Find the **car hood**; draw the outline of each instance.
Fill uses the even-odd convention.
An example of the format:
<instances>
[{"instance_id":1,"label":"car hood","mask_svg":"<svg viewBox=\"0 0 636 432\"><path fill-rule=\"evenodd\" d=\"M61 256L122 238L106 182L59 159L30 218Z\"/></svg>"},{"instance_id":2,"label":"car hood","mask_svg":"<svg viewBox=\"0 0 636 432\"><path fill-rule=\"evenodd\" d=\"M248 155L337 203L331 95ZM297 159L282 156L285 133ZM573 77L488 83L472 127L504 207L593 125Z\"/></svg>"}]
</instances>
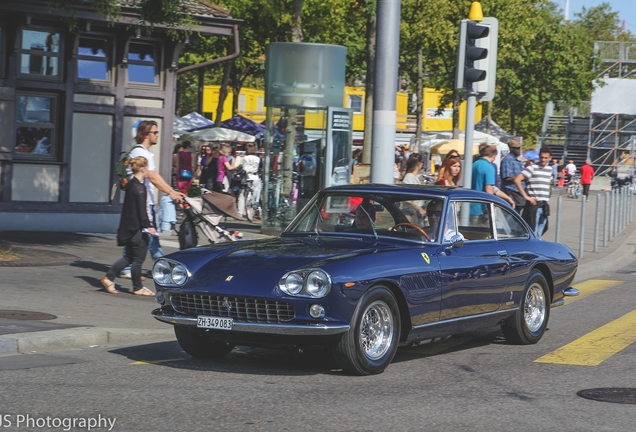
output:
<instances>
[{"instance_id":1,"label":"car hood","mask_svg":"<svg viewBox=\"0 0 636 432\"><path fill-rule=\"evenodd\" d=\"M171 254L166 257L184 264L192 274L201 268L210 265L217 269L235 270L242 267L244 271L250 272L266 270L284 272L302 267L316 267L323 266L331 262L342 260L365 254L375 253L383 249L395 249L395 244L377 243L372 239L342 238L332 238L324 237L280 237L264 240L227 243L185 250Z\"/></svg>"}]
</instances>

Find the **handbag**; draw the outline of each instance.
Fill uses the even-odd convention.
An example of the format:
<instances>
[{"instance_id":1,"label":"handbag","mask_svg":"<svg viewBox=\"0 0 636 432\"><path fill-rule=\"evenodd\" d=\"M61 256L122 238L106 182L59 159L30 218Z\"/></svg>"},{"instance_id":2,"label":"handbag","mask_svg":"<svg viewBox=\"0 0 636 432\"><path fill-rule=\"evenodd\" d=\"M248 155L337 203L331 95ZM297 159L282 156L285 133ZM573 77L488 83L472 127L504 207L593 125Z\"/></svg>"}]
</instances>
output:
<instances>
[{"instance_id":1,"label":"handbag","mask_svg":"<svg viewBox=\"0 0 636 432\"><path fill-rule=\"evenodd\" d=\"M193 178L193 174L192 171L183 169L180 172L180 178L183 180L190 180Z\"/></svg>"}]
</instances>

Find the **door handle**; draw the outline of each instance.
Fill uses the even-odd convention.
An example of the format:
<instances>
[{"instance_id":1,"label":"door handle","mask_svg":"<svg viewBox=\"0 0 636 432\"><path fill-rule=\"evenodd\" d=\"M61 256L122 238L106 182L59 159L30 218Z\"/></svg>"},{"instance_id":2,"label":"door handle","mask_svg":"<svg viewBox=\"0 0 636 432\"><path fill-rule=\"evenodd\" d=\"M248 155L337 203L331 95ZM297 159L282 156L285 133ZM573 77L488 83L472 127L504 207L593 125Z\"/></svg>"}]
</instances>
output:
<instances>
[{"instance_id":1,"label":"door handle","mask_svg":"<svg viewBox=\"0 0 636 432\"><path fill-rule=\"evenodd\" d=\"M497 254L501 257L508 257L508 254L506 250L501 250L503 251L497 251Z\"/></svg>"}]
</instances>

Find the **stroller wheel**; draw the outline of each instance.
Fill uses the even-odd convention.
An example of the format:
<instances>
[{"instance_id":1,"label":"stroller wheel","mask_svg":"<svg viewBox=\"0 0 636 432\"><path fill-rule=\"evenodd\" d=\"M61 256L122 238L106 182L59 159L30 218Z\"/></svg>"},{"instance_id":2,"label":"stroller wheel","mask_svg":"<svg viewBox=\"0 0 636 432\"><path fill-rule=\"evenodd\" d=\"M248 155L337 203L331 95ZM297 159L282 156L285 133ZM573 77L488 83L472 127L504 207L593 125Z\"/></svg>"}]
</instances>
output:
<instances>
[{"instance_id":1,"label":"stroller wheel","mask_svg":"<svg viewBox=\"0 0 636 432\"><path fill-rule=\"evenodd\" d=\"M195 223L188 217L186 217L181 224L178 233L178 237L180 248L180 250L196 247L198 242L196 227Z\"/></svg>"}]
</instances>

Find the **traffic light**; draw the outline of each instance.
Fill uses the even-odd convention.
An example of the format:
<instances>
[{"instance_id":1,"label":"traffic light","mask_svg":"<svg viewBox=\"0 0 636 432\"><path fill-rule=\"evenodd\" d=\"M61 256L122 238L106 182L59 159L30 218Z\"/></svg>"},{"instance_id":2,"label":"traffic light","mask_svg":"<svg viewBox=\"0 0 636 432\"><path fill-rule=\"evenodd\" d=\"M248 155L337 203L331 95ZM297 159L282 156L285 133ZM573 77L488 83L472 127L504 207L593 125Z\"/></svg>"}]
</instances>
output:
<instances>
[{"instance_id":1,"label":"traffic light","mask_svg":"<svg viewBox=\"0 0 636 432\"><path fill-rule=\"evenodd\" d=\"M496 73L498 22L495 18L486 17L480 22L469 20L462 20L460 24L458 58L457 62L456 89L471 92L477 93L477 98L483 101L493 100Z\"/></svg>"}]
</instances>

